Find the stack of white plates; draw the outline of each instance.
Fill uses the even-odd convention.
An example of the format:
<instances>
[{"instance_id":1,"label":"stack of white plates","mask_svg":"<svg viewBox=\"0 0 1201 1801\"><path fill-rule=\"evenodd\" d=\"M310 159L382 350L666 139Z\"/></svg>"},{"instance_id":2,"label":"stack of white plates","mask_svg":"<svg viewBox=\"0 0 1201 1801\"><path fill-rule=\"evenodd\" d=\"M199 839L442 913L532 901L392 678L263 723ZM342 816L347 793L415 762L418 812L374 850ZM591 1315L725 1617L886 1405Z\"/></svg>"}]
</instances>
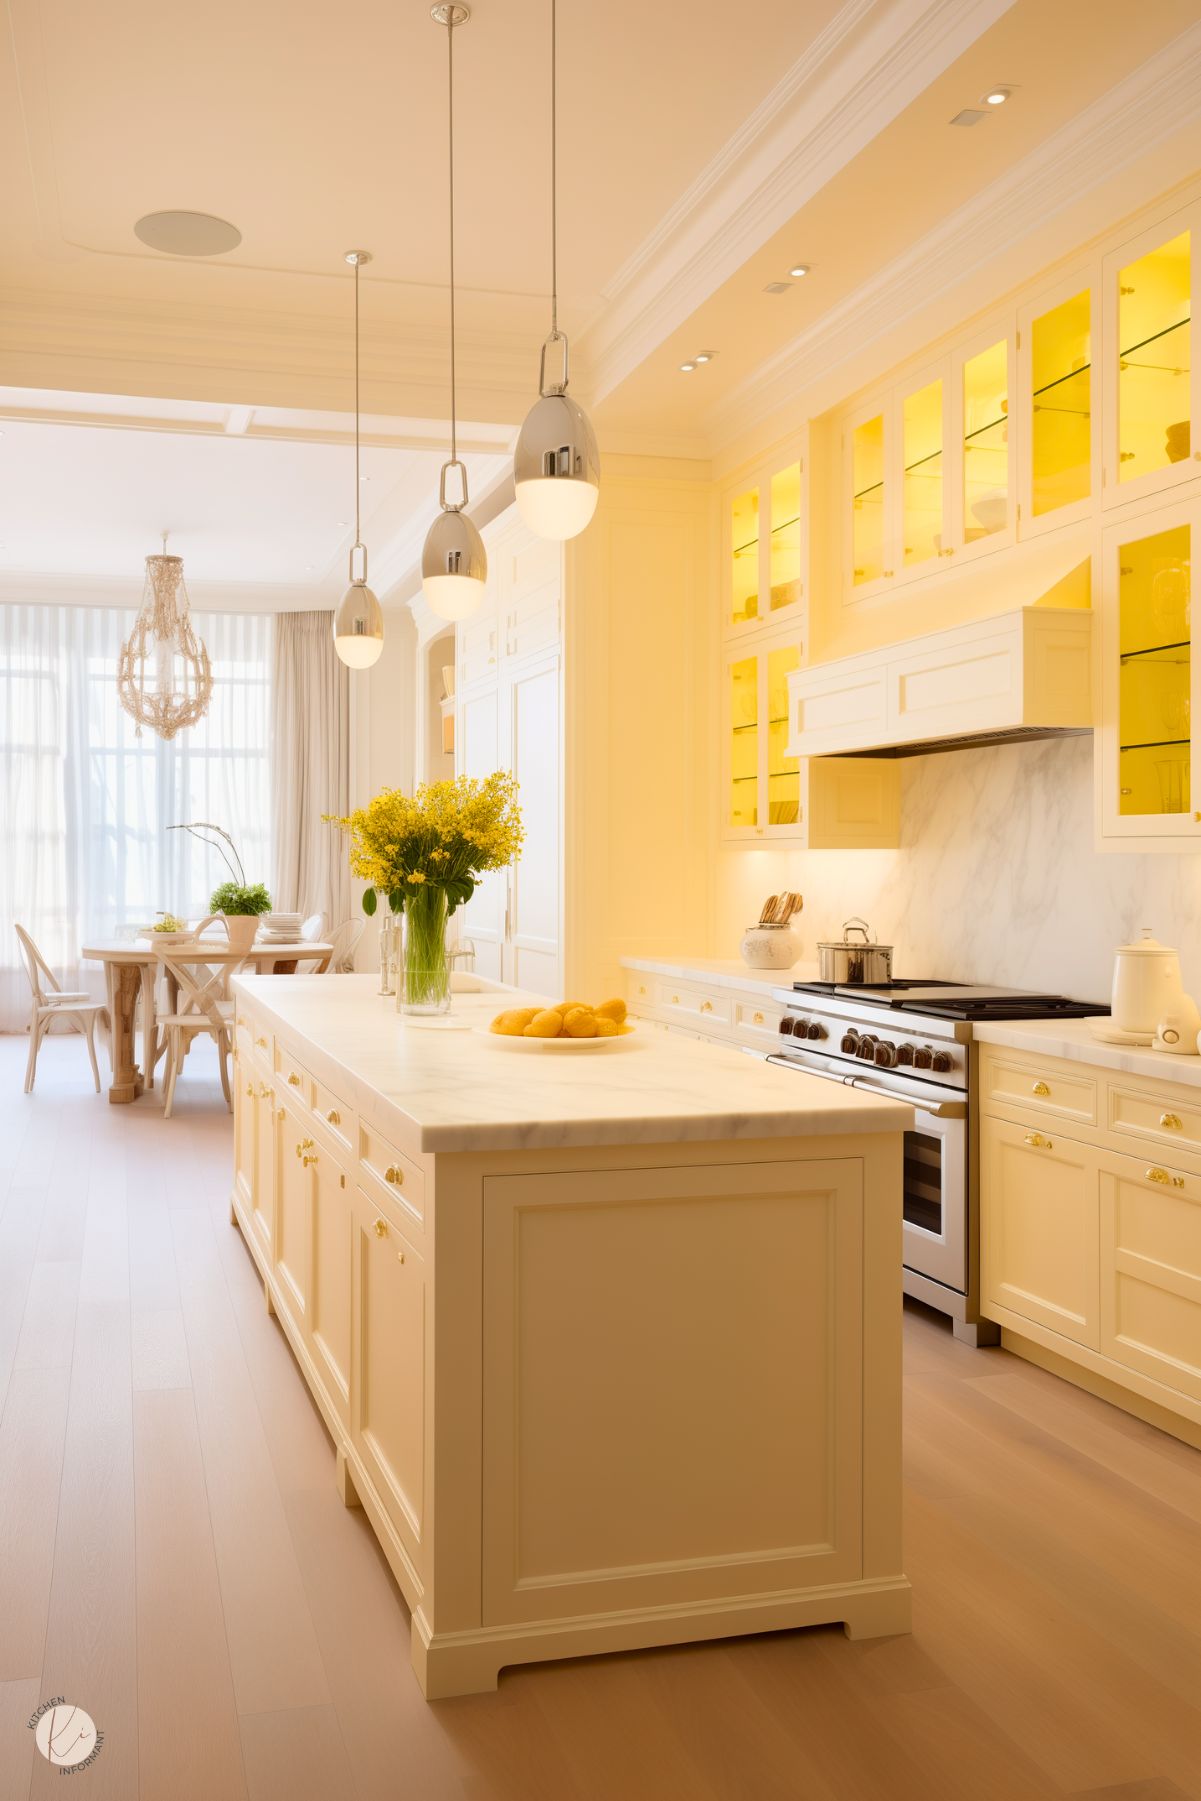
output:
<instances>
[{"instance_id":1,"label":"stack of white plates","mask_svg":"<svg viewBox=\"0 0 1201 1801\"><path fill-rule=\"evenodd\" d=\"M258 935L260 942L294 942L298 939L302 918L300 913L283 913L273 912L263 916Z\"/></svg>"}]
</instances>

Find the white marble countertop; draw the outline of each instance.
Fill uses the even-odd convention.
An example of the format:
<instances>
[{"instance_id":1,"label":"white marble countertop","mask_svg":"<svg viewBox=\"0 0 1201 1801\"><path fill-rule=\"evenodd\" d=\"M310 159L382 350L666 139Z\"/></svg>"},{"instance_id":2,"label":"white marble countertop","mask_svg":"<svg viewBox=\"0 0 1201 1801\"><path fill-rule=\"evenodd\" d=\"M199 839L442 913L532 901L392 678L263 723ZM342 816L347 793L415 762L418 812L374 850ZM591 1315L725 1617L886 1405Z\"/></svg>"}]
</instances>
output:
<instances>
[{"instance_id":1,"label":"white marble countertop","mask_svg":"<svg viewBox=\"0 0 1201 1801\"><path fill-rule=\"evenodd\" d=\"M714 986L758 993L780 989L789 989L796 980L817 980L818 968L817 962L801 959L788 970L762 970L749 968L739 959L717 959L697 957L650 958L625 956L620 960L623 968L663 975L679 981L696 980Z\"/></svg>"},{"instance_id":2,"label":"white marble countertop","mask_svg":"<svg viewBox=\"0 0 1201 1801\"><path fill-rule=\"evenodd\" d=\"M783 1069L734 1049L638 1028L612 1050L524 1052L500 1039L406 1022L396 1013L393 999L377 995L377 977L363 976L236 977L233 990L284 1037L301 1062L345 1100L363 1106L376 1096L375 1115L394 1115L406 1138L425 1152L537 1149L572 1146L790 1137L863 1132L901 1132L913 1122L911 1107L797 1071ZM454 995L454 1015L484 1028L502 1005L532 1004L541 997L499 991Z\"/></svg>"},{"instance_id":3,"label":"white marble countertop","mask_svg":"<svg viewBox=\"0 0 1201 1801\"><path fill-rule=\"evenodd\" d=\"M1201 1088L1201 1055L1177 1055L1145 1048L1107 1044L1093 1037L1088 1020L1039 1020L978 1023L973 1025L974 1040L992 1044L1057 1057L1132 1074Z\"/></svg>"}]
</instances>

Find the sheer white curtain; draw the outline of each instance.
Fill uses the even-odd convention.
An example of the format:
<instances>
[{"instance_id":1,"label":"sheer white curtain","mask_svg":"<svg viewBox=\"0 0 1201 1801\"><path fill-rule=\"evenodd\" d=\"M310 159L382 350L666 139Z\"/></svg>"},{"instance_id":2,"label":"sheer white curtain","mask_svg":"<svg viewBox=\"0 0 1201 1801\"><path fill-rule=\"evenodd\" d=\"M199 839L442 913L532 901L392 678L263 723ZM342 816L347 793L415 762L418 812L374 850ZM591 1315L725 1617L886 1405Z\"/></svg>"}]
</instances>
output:
<instances>
[{"instance_id":1,"label":"sheer white curtain","mask_svg":"<svg viewBox=\"0 0 1201 1801\"><path fill-rule=\"evenodd\" d=\"M30 1001L16 955L15 922L26 926L65 986L103 988L99 966L79 963L79 949L88 937L111 938L120 928L149 922L160 908L195 918L208 910L208 894L228 874L218 855L185 833L166 830L176 822L203 819L221 824L237 842L249 881L270 880L273 846L270 769L271 685L271 619L263 615L193 614L212 661L215 685L206 719L168 743L146 728L141 737L119 703L115 683L117 653L135 618L132 611L89 607L1 604L0 609L0 1031L24 1028Z\"/></svg>"},{"instance_id":2,"label":"sheer white curtain","mask_svg":"<svg viewBox=\"0 0 1201 1801\"><path fill-rule=\"evenodd\" d=\"M330 930L351 915L351 888L346 843L341 833L323 821L323 814L346 816L350 807L350 705L349 672L334 651L330 611L281 613L275 617L273 790L277 816L273 894L277 908L309 914L325 912Z\"/></svg>"}]
</instances>

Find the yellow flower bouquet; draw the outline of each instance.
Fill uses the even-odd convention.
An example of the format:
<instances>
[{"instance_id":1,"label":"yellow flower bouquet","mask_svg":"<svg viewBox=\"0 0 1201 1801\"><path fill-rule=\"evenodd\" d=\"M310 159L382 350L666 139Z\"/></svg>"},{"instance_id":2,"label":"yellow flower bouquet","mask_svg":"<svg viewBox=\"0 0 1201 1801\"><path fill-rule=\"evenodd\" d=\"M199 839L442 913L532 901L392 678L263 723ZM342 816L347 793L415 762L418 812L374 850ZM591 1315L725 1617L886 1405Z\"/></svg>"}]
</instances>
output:
<instances>
[{"instance_id":1,"label":"yellow flower bouquet","mask_svg":"<svg viewBox=\"0 0 1201 1801\"><path fill-rule=\"evenodd\" d=\"M444 941L448 917L471 897L482 873L507 866L519 857L523 836L516 778L503 770L481 780L464 776L419 785L412 796L395 789L383 789L369 804L346 817L324 816L350 835L350 870L369 884L362 898L363 911L374 916L382 892L393 914L404 915L404 1005L409 1011L438 1012L449 1006L449 972Z\"/></svg>"}]
</instances>

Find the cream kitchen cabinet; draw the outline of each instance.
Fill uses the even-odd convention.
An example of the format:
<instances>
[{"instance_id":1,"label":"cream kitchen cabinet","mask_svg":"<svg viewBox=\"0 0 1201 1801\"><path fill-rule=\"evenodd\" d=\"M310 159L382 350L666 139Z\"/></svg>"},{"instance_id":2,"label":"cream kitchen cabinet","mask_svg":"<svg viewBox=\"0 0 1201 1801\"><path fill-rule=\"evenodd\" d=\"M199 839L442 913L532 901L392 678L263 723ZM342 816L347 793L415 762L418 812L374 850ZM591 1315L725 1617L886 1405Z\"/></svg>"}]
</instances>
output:
<instances>
[{"instance_id":1,"label":"cream kitchen cabinet","mask_svg":"<svg viewBox=\"0 0 1201 1801\"><path fill-rule=\"evenodd\" d=\"M1201 527L1201 485L1194 483L1188 492L1165 504L1136 509L1101 534L1100 653L1100 728L1097 735L1096 786L1098 838L1102 849L1201 849L1201 772L1194 721L1201 717L1201 681L1191 643L1191 561Z\"/></svg>"},{"instance_id":2,"label":"cream kitchen cabinet","mask_svg":"<svg viewBox=\"0 0 1201 1801\"><path fill-rule=\"evenodd\" d=\"M803 448L793 454L773 459L747 474L723 495L724 633L733 637L786 622L798 643L805 637L806 573L809 553L808 486Z\"/></svg>"},{"instance_id":3,"label":"cream kitchen cabinet","mask_svg":"<svg viewBox=\"0 0 1201 1801\"><path fill-rule=\"evenodd\" d=\"M723 792L721 834L726 841L758 843L779 839L812 849L886 848L899 843L900 774L890 760L832 758L813 763L791 754L789 743L789 678L800 668L800 648L789 636L774 636L730 646L722 676L725 699Z\"/></svg>"},{"instance_id":4,"label":"cream kitchen cabinet","mask_svg":"<svg viewBox=\"0 0 1201 1801\"><path fill-rule=\"evenodd\" d=\"M1089 517L1099 486L1101 419L1099 359L1095 349L1100 337L1099 291L1092 263L1037 295L1019 311L1019 390L1022 400L1020 483L1021 535L1025 538Z\"/></svg>"},{"instance_id":5,"label":"cream kitchen cabinet","mask_svg":"<svg viewBox=\"0 0 1201 1801\"><path fill-rule=\"evenodd\" d=\"M1201 1090L986 1041L980 1044L981 1310L1003 1328L1003 1342L1020 1351L1029 1342L1195 1426L1201 1426L1201 1137Z\"/></svg>"},{"instance_id":6,"label":"cream kitchen cabinet","mask_svg":"<svg viewBox=\"0 0 1201 1801\"><path fill-rule=\"evenodd\" d=\"M351 1202L349 1239L346 1298L354 1319L350 1425L351 1443L384 1502L390 1519L412 1559L420 1560L425 1507L424 1395L426 1374L426 1302L424 1258L403 1229L404 1219L381 1198L357 1189Z\"/></svg>"}]
</instances>

